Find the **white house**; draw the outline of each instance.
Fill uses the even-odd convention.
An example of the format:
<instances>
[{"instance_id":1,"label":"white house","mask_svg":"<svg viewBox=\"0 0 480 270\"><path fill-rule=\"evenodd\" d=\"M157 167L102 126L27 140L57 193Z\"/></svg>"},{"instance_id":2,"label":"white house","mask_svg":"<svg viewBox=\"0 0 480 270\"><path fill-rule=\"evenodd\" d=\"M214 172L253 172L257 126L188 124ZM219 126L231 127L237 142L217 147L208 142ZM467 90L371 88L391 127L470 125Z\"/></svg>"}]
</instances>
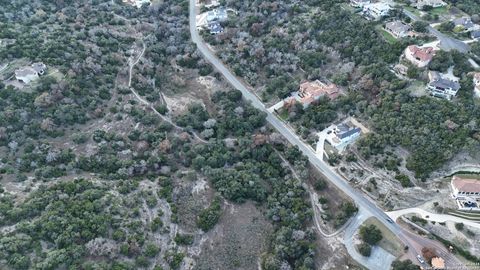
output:
<instances>
[{"instance_id":1,"label":"white house","mask_svg":"<svg viewBox=\"0 0 480 270\"><path fill-rule=\"evenodd\" d=\"M470 17L461 17L463 18L458 18L453 20L452 22L454 23L456 29L458 29L467 32L478 30L480 29L480 26L478 25L473 23Z\"/></svg>"},{"instance_id":2,"label":"white house","mask_svg":"<svg viewBox=\"0 0 480 270\"><path fill-rule=\"evenodd\" d=\"M46 69L46 65L40 62L36 62L38 63L34 63L30 66L26 66L19 69L15 70L15 76L17 80L26 84L29 84L30 82L35 80L39 78L39 76L44 75Z\"/></svg>"},{"instance_id":3,"label":"white house","mask_svg":"<svg viewBox=\"0 0 480 270\"><path fill-rule=\"evenodd\" d=\"M459 83L446 78L435 78L427 85L427 89L430 93L433 96L443 98L450 100L454 97L455 97L461 87Z\"/></svg>"},{"instance_id":4,"label":"white house","mask_svg":"<svg viewBox=\"0 0 480 270\"><path fill-rule=\"evenodd\" d=\"M341 152L348 145L354 142L361 134L361 129L350 122L346 123L342 123L336 126L334 126L332 131L327 134L326 140L334 147Z\"/></svg>"},{"instance_id":5,"label":"white house","mask_svg":"<svg viewBox=\"0 0 480 270\"><path fill-rule=\"evenodd\" d=\"M224 30L220 23L216 21L211 21L213 22L208 23L208 28L210 29L210 33L214 35L222 33Z\"/></svg>"},{"instance_id":6,"label":"white house","mask_svg":"<svg viewBox=\"0 0 480 270\"><path fill-rule=\"evenodd\" d=\"M418 9L422 9L426 6L430 6L434 8L442 7L447 5L444 1L440 0L418 0L412 5L414 6Z\"/></svg>"},{"instance_id":7,"label":"white house","mask_svg":"<svg viewBox=\"0 0 480 270\"><path fill-rule=\"evenodd\" d=\"M480 30L473 30L475 31L471 31L470 34L471 39L478 39L476 40L480 39Z\"/></svg>"},{"instance_id":8,"label":"white house","mask_svg":"<svg viewBox=\"0 0 480 270\"><path fill-rule=\"evenodd\" d=\"M455 198L459 198L472 197L476 199L480 199L480 180L464 178L459 176L453 176L451 182L452 191L453 195Z\"/></svg>"},{"instance_id":9,"label":"white house","mask_svg":"<svg viewBox=\"0 0 480 270\"><path fill-rule=\"evenodd\" d=\"M374 3L368 4L363 7L363 12L367 19L371 18L371 19L375 20L379 20L385 17L389 16L389 14L392 8L389 4L378 2L379 3Z\"/></svg>"},{"instance_id":10,"label":"white house","mask_svg":"<svg viewBox=\"0 0 480 270\"><path fill-rule=\"evenodd\" d=\"M354 7L361 8L362 8L366 5L371 3L371 1L369 0L350 0L350 5Z\"/></svg>"},{"instance_id":11,"label":"white house","mask_svg":"<svg viewBox=\"0 0 480 270\"><path fill-rule=\"evenodd\" d=\"M220 4L218 0L199 0L200 5L201 4L205 4L203 5L207 8L211 8L219 6Z\"/></svg>"},{"instance_id":12,"label":"white house","mask_svg":"<svg viewBox=\"0 0 480 270\"><path fill-rule=\"evenodd\" d=\"M452 177L451 183L452 193L453 198L457 201L459 207L464 209L469 208L478 208L478 202L480 199L480 180L476 179L459 176L456 175Z\"/></svg>"},{"instance_id":13,"label":"white house","mask_svg":"<svg viewBox=\"0 0 480 270\"><path fill-rule=\"evenodd\" d=\"M216 22L223 22L227 20L228 18L228 14L226 9L224 8L217 8L207 12L207 18L206 16L207 22L207 23Z\"/></svg>"},{"instance_id":14,"label":"white house","mask_svg":"<svg viewBox=\"0 0 480 270\"><path fill-rule=\"evenodd\" d=\"M122 2L136 7L136 8L140 8L145 4L151 5L151 1L149 0L122 0Z\"/></svg>"},{"instance_id":15,"label":"white house","mask_svg":"<svg viewBox=\"0 0 480 270\"><path fill-rule=\"evenodd\" d=\"M473 77L473 81L475 86L474 88L474 92L475 96L480 98L480 73L475 73Z\"/></svg>"}]
</instances>

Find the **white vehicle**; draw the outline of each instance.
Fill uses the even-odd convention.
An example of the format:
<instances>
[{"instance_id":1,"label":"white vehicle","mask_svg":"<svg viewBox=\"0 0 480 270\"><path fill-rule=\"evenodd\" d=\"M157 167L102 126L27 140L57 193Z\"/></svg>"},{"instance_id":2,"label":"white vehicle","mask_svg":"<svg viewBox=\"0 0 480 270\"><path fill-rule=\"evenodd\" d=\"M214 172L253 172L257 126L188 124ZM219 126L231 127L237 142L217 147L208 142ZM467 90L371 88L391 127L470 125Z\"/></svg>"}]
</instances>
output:
<instances>
[{"instance_id":1,"label":"white vehicle","mask_svg":"<svg viewBox=\"0 0 480 270\"><path fill-rule=\"evenodd\" d=\"M425 261L422 257L421 255L417 255L416 257L421 264L424 264L425 262Z\"/></svg>"}]
</instances>

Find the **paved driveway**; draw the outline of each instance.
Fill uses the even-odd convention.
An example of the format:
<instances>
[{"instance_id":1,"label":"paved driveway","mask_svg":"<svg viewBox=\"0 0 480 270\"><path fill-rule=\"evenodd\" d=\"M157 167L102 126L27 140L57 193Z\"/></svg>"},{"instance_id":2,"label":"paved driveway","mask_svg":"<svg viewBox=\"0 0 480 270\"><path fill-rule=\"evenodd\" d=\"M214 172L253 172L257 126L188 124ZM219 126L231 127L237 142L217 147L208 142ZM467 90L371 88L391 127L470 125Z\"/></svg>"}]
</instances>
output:
<instances>
[{"instance_id":1,"label":"paved driveway","mask_svg":"<svg viewBox=\"0 0 480 270\"><path fill-rule=\"evenodd\" d=\"M350 256L356 261L361 264L365 267L369 269L381 270L385 269L386 270L390 269L391 263L395 260L395 256L394 256L382 248L378 246L372 246L371 257L366 257L362 255L356 250L354 241L353 240L353 236L358 229L367 218L371 217L371 214L364 211L361 208L345 231L344 243Z\"/></svg>"}]
</instances>

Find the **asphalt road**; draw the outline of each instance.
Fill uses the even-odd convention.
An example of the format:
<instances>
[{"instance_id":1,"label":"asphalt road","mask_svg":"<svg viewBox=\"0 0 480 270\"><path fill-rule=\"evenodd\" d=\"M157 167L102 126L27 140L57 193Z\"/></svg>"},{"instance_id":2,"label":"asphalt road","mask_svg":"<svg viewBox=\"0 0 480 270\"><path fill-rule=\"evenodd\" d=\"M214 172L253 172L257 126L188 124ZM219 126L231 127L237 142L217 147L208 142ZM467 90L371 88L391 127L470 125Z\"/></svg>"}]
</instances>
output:
<instances>
[{"instance_id":1,"label":"asphalt road","mask_svg":"<svg viewBox=\"0 0 480 270\"><path fill-rule=\"evenodd\" d=\"M448 36L442 33L431 26L426 27L432 35L436 36L439 41L440 41L440 45L439 45L442 49L447 51L452 50L458 50L458 51L463 53L467 53L470 49L469 45L461 41ZM420 21L421 19L417 16L411 12L405 9L403 9L404 14L409 17L413 20L416 21Z\"/></svg>"},{"instance_id":2,"label":"asphalt road","mask_svg":"<svg viewBox=\"0 0 480 270\"><path fill-rule=\"evenodd\" d=\"M333 184L339 188L355 201L359 207L364 208L377 218L395 233L401 233L401 228L386 221L387 215L371 201L367 199L352 187L342 178L337 174L325 163L317 157L314 151L311 147L306 145L303 141L278 118L273 113L269 112L265 106L258 97L251 92L210 50L206 45L196 30L195 18L196 14L195 5L195 0L190 0L190 29L192 40L197 46L199 50L207 61L213 65L217 71L221 73L232 86L240 91L246 100L250 101L253 106L259 110L265 112L267 116L266 120L293 145L297 145L302 153L307 156L311 163L321 171Z\"/></svg>"},{"instance_id":3,"label":"asphalt road","mask_svg":"<svg viewBox=\"0 0 480 270\"><path fill-rule=\"evenodd\" d=\"M340 189L349 196L364 213L374 216L397 236L405 245L409 245L410 239L404 233L402 227L395 223L391 223L387 221L388 217L383 210L379 208L376 204L365 197L351 186L325 163L316 156L315 152L311 147L306 145L302 140L279 119L273 113L269 112L261 100L248 89L211 51L199 35L196 26L196 5L195 0L190 0L189 9L190 14L189 19L190 29L192 41L196 44L198 49L207 61L211 63L217 71L221 73L225 78L234 88L239 90L247 101L250 101L253 106L259 110L267 114L266 120L293 145L298 146L300 151L308 158L312 165L316 167L329 181ZM419 250L414 250L410 249L410 252L419 252ZM390 266L385 266L386 270Z\"/></svg>"}]
</instances>

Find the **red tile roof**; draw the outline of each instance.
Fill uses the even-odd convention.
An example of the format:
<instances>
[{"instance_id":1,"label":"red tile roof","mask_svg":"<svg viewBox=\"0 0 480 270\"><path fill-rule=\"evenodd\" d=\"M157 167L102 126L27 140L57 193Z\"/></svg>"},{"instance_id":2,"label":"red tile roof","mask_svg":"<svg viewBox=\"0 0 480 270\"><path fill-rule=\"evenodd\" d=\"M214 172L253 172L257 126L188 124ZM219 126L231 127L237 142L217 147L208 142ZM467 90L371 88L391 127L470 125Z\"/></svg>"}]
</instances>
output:
<instances>
[{"instance_id":1,"label":"red tile roof","mask_svg":"<svg viewBox=\"0 0 480 270\"><path fill-rule=\"evenodd\" d=\"M456 188L457 188L459 192L480 192L480 180L474 179L460 178L462 177L457 176L453 176L452 181L452 185Z\"/></svg>"},{"instance_id":2,"label":"red tile roof","mask_svg":"<svg viewBox=\"0 0 480 270\"><path fill-rule=\"evenodd\" d=\"M432 60L432 59L435 54L434 48L432 47L424 47L422 48L415 45L410 45L408 48L412 55L417 59L424 62Z\"/></svg>"},{"instance_id":3,"label":"red tile roof","mask_svg":"<svg viewBox=\"0 0 480 270\"><path fill-rule=\"evenodd\" d=\"M340 89L334 84L330 84L326 85L318 81L312 82L305 82L300 85L299 94L301 98L301 102L304 104L308 104L312 102L322 96L326 96L330 99L336 99L340 93Z\"/></svg>"},{"instance_id":4,"label":"red tile roof","mask_svg":"<svg viewBox=\"0 0 480 270\"><path fill-rule=\"evenodd\" d=\"M480 71L479 73L475 73L474 75L474 79L478 81L480 81Z\"/></svg>"}]
</instances>

